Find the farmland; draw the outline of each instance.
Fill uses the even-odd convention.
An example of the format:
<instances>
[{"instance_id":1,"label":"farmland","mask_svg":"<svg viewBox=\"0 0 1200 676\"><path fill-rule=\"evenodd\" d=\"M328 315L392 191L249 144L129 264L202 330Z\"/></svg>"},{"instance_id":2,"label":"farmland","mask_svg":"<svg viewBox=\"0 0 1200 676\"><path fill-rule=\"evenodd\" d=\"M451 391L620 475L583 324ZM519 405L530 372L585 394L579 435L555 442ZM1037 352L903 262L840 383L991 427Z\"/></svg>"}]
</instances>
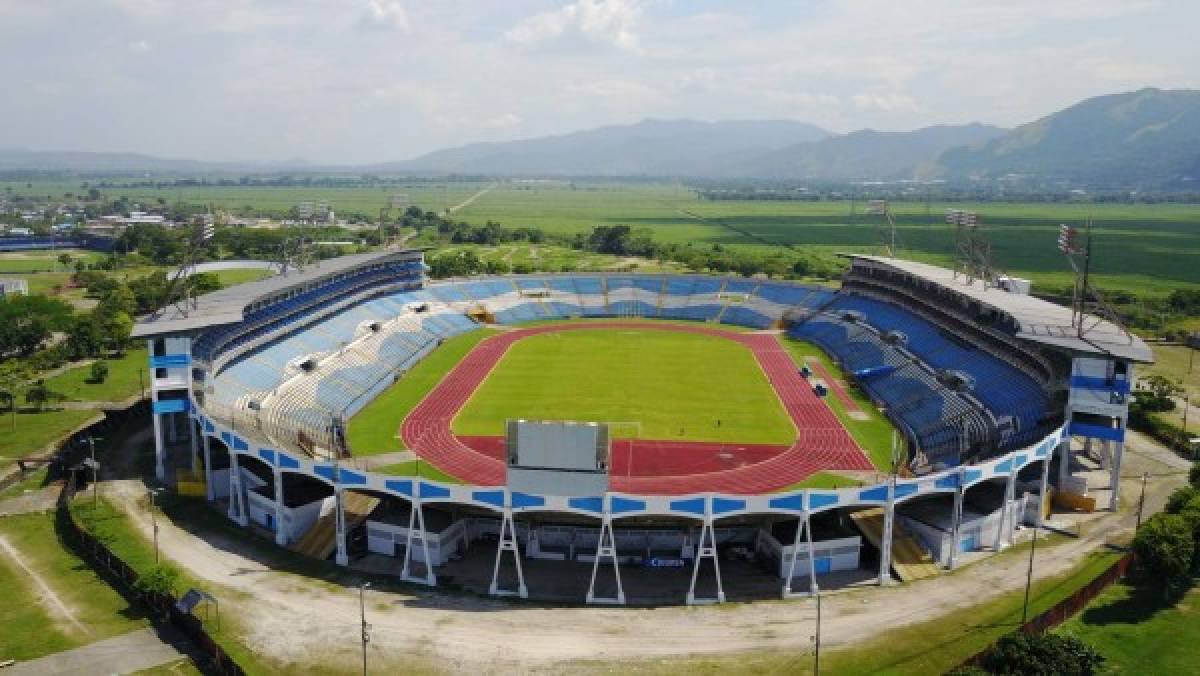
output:
<instances>
[{"instance_id":1,"label":"farmland","mask_svg":"<svg viewBox=\"0 0 1200 676\"><path fill-rule=\"evenodd\" d=\"M622 224L649 230L657 240L667 243L759 249L794 247L826 252L877 250L879 217L865 214L865 199L809 202L796 201L702 200L694 191L678 183L642 183L547 181L529 182L501 182L453 214L454 218L478 225L494 220L507 227L536 227L550 233L572 234L589 232L594 226ZM1102 288L1162 296L1181 285L1200 286L1200 204L1002 203L949 203L916 201L894 203L900 248L903 256L943 264L953 259L954 235L942 216L948 207L978 211L999 267L1013 274L1031 277L1042 289L1061 289L1069 284L1069 268L1054 246L1060 222L1081 226L1090 218L1095 228L1095 273ZM126 196L142 204L186 202L248 212L279 215L303 200L329 200L339 213L356 213L374 219L392 194L402 193L422 209L442 212L493 185L489 182L451 181L398 183L368 187L335 187L215 186L99 188L106 197ZM14 194L57 195L80 190L81 183L0 183L0 189L12 188Z\"/></svg>"}]
</instances>

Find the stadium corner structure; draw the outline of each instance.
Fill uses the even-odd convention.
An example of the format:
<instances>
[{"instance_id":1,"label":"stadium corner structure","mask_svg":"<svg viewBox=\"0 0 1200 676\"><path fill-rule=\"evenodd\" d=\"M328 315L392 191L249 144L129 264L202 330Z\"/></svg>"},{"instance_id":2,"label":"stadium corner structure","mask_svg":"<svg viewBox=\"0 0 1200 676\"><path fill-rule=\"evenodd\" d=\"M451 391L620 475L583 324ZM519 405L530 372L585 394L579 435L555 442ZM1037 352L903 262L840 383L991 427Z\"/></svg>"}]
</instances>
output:
<instances>
[{"instance_id":1,"label":"stadium corner structure","mask_svg":"<svg viewBox=\"0 0 1200 676\"><path fill-rule=\"evenodd\" d=\"M880 583L954 565L961 552L1006 547L1020 522L1040 525L1050 484L1061 494L1083 495L1087 484L1071 473L1073 436L1111 472L1110 507L1116 506L1133 365L1152 361L1146 344L1118 327L1090 316L1084 336L1069 309L934 266L890 258L853 255L840 290L775 280L693 275L587 274L522 275L429 282L420 250L392 250L348 256L205 295L140 319L133 334L149 341L156 471L161 482L203 482L207 499L223 505L232 520L272 531L278 544L345 565L361 555L396 557L399 577L432 586L441 572L483 555L488 579L479 588L498 595L539 596L539 580L525 579L522 558L591 565L590 584L577 597L592 603L625 603L622 574L671 575L658 569L691 568L690 583L678 602L722 602L747 571L769 570L770 584L790 597L796 576L815 589L820 576L867 568ZM490 482L452 483L366 470L347 447L345 422L448 338L490 325L583 318L655 318L778 330L821 347L907 437L907 463L882 484L839 489L741 490L700 473L687 484L652 484L666 490L596 490L594 495L514 490L497 471ZM460 451L453 436L417 432L404 438L418 458L445 458ZM791 363L771 376L774 387L811 395L812 387ZM612 594L597 591L597 569L610 563L617 580ZM711 591L696 582L706 558L717 575ZM757 562L757 569L730 563L731 550ZM814 436L801 451L818 452L823 442ZM440 429L448 430L451 410L440 413Z\"/></svg>"}]
</instances>

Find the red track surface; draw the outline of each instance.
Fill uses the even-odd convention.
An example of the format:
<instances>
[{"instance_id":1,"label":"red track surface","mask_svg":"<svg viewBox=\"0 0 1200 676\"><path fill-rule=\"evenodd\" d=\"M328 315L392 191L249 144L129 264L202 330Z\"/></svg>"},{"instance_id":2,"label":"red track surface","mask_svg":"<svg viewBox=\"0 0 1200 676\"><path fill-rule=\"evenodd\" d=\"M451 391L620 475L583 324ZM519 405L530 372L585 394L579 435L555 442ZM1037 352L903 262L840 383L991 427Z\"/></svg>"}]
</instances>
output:
<instances>
[{"instance_id":1,"label":"red track surface","mask_svg":"<svg viewBox=\"0 0 1200 676\"><path fill-rule=\"evenodd\" d=\"M825 382L835 395L842 402L847 412L862 412L857 403L850 397L839 381L835 380L821 361L814 360L809 363L811 367Z\"/></svg>"},{"instance_id":2,"label":"red track surface","mask_svg":"<svg viewBox=\"0 0 1200 676\"><path fill-rule=\"evenodd\" d=\"M872 470L872 464L845 429L797 371L794 362L773 335L738 333L699 326L611 321L556 325L509 331L483 340L417 405L401 425L401 436L407 447L446 472L474 485L501 485L505 479L502 444L497 439L486 437L456 437L451 430L452 420L511 345L526 336L559 331L620 328L630 328L688 332L716 336L743 343L754 354L800 433L791 447L666 441L616 440L612 447L611 490L645 494L678 494L707 491L745 494L764 493L802 480L822 469Z\"/></svg>"}]
</instances>

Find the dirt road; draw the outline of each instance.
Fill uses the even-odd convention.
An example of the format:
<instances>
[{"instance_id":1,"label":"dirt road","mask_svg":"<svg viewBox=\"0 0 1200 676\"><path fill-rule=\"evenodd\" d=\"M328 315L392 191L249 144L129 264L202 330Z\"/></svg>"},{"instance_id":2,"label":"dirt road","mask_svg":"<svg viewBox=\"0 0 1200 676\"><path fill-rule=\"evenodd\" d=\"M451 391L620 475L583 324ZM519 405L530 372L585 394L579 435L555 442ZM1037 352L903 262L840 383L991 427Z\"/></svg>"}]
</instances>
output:
<instances>
[{"instance_id":1,"label":"dirt road","mask_svg":"<svg viewBox=\"0 0 1200 676\"><path fill-rule=\"evenodd\" d=\"M813 604L807 601L763 602L722 607L635 609L546 607L424 591L412 593L368 592L367 615L373 627L370 651L373 664L439 665L441 669L480 672L561 670L570 661L649 659L768 649L800 652L808 649L813 628ZM273 571L238 553L239 541L204 541L160 519L160 544L166 555L212 585L222 597L222 605L248 634L247 640L253 650L278 661L332 666L352 664L358 654L358 592L292 574ZM823 643L830 647L842 646L903 625L925 621L1024 586L1026 557L998 555L936 579L883 589L870 588L828 596L824 604ZM1065 573L1098 547L1111 531L1133 527L1132 509L1101 516L1089 527L1085 537L1057 545L1038 560L1038 579ZM1142 471L1155 470L1145 498L1147 513L1160 509L1168 493L1184 481L1179 468L1185 466L1136 443L1137 450L1127 461L1131 487ZM140 481L112 482L107 494L126 505L145 534L150 534L150 519L138 501L146 492ZM1127 491L1127 506L1138 498Z\"/></svg>"}]
</instances>

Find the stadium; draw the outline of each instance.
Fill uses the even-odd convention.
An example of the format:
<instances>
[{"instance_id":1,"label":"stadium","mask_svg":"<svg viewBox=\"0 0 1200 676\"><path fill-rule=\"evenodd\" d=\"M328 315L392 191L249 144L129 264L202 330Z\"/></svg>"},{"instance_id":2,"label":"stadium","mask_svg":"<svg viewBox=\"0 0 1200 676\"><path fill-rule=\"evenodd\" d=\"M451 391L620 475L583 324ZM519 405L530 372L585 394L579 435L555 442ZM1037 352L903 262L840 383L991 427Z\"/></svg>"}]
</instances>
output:
<instances>
[{"instance_id":1,"label":"stadium","mask_svg":"<svg viewBox=\"0 0 1200 676\"><path fill-rule=\"evenodd\" d=\"M234 521L301 553L430 585L448 582L483 593L590 603L700 603L812 593L819 587L888 583L936 575L965 558L1010 546L1022 525L1041 525L1051 501L1092 509L1098 498L1116 506L1133 365L1152 361L1147 345L1115 324L1031 296L1021 279L987 282L955 270L887 257L854 255L839 289L767 279L661 274L544 274L429 281L421 251L395 250L347 256L182 302L140 320L133 334L150 345L157 478L220 505ZM1090 494L1071 450L1071 438L1083 440L1084 455L1110 473L1110 484ZM859 422L875 419L899 444L863 435ZM388 439L388 447L359 453L356 438Z\"/></svg>"}]
</instances>

